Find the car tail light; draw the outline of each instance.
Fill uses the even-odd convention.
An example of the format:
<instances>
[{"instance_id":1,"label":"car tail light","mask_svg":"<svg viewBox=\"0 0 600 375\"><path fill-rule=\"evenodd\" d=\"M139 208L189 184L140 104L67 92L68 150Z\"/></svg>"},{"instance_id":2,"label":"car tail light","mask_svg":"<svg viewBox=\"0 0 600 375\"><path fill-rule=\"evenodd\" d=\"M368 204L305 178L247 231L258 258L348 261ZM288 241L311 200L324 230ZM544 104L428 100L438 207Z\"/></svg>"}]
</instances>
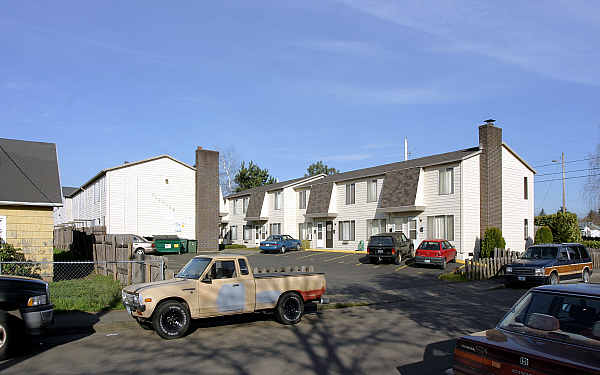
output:
<instances>
[{"instance_id":1,"label":"car tail light","mask_svg":"<svg viewBox=\"0 0 600 375\"><path fill-rule=\"evenodd\" d=\"M367 253L370 253L371 249L369 248L367 248Z\"/></svg>"},{"instance_id":2,"label":"car tail light","mask_svg":"<svg viewBox=\"0 0 600 375\"><path fill-rule=\"evenodd\" d=\"M391 252L392 255L395 254L395 248L393 248L392 247Z\"/></svg>"},{"instance_id":3,"label":"car tail light","mask_svg":"<svg viewBox=\"0 0 600 375\"><path fill-rule=\"evenodd\" d=\"M157 247L155 245L155 243L152 243L151 247L153 248Z\"/></svg>"}]
</instances>

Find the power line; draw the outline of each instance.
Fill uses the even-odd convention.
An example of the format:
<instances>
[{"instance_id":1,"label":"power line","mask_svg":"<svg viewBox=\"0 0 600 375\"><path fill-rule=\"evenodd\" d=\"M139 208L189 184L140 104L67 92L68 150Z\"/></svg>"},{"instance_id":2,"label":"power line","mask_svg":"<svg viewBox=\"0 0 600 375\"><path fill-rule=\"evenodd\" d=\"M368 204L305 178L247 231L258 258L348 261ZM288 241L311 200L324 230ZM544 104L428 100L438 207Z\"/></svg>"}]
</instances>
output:
<instances>
[{"instance_id":1,"label":"power line","mask_svg":"<svg viewBox=\"0 0 600 375\"><path fill-rule=\"evenodd\" d=\"M600 174L590 174L588 175L578 176L566 177L565 180L570 179L584 178L596 176L600 176ZM559 179L551 179L547 180L535 181L535 183L549 182L552 181L559 181L563 179L561 178L557 178Z\"/></svg>"},{"instance_id":2,"label":"power line","mask_svg":"<svg viewBox=\"0 0 600 375\"><path fill-rule=\"evenodd\" d=\"M565 171L565 173L571 173L584 171L599 170L600 168L600 167L596 167L598 168L589 168L581 169L577 170ZM563 172L554 172L552 173L539 174L536 176L540 176L553 175L560 174Z\"/></svg>"},{"instance_id":3,"label":"power line","mask_svg":"<svg viewBox=\"0 0 600 375\"><path fill-rule=\"evenodd\" d=\"M565 164L570 163L572 163L584 161L596 159L600 159L600 156L596 157L594 157L581 159L569 161L565 161ZM541 165L533 166L533 168L538 168L548 166L553 166L557 165L561 163L560 161L556 161L558 162L554 162L546 164Z\"/></svg>"}]
</instances>

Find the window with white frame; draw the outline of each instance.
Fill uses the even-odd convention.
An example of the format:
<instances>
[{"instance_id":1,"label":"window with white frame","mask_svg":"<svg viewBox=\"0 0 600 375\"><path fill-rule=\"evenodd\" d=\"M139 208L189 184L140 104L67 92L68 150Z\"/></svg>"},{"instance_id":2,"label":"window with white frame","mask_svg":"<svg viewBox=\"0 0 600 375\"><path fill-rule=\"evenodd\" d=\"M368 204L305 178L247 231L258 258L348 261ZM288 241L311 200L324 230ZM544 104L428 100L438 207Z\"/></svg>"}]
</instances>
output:
<instances>
[{"instance_id":1,"label":"window with white frame","mask_svg":"<svg viewBox=\"0 0 600 375\"><path fill-rule=\"evenodd\" d=\"M416 240L417 238L417 220L410 220L409 223L409 238L412 240Z\"/></svg>"},{"instance_id":2,"label":"window with white frame","mask_svg":"<svg viewBox=\"0 0 600 375\"><path fill-rule=\"evenodd\" d=\"M243 234L243 240L251 240L252 238L252 226L248 225L244 225Z\"/></svg>"},{"instance_id":3,"label":"window with white frame","mask_svg":"<svg viewBox=\"0 0 600 375\"><path fill-rule=\"evenodd\" d=\"M243 214L246 214L249 202L249 197L244 197L243 200Z\"/></svg>"},{"instance_id":4,"label":"window with white frame","mask_svg":"<svg viewBox=\"0 0 600 375\"><path fill-rule=\"evenodd\" d=\"M234 199L233 202L233 211L235 215L238 215L239 213L239 199Z\"/></svg>"},{"instance_id":5,"label":"window with white frame","mask_svg":"<svg viewBox=\"0 0 600 375\"><path fill-rule=\"evenodd\" d=\"M385 232L386 230L386 220L384 219L369 219L371 220L367 220L367 237L381 233Z\"/></svg>"},{"instance_id":6,"label":"window with white frame","mask_svg":"<svg viewBox=\"0 0 600 375\"><path fill-rule=\"evenodd\" d=\"M236 240L238 239L237 234L237 225L236 227L235 225L230 227L230 239L232 240Z\"/></svg>"},{"instance_id":7,"label":"window with white frame","mask_svg":"<svg viewBox=\"0 0 600 375\"><path fill-rule=\"evenodd\" d=\"M439 216L428 216L428 237L431 239L443 239L451 241L455 240L454 239L454 215L441 215Z\"/></svg>"},{"instance_id":8,"label":"window with white frame","mask_svg":"<svg viewBox=\"0 0 600 375\"><path fill-rule=\"evenodd\" d=\"M280 191L273 193L273 198L274 202L273 206L275 210L280 210L282 207L282 192Z\"/></svg>"},{"instance_id":9,"label":"window with white frame","mask_svg":"<svg viewBox=\"0 0 600 375\"><path fill-rule=\"evenodd\" d=\"M524 240L528 240L529 236L528 219L524 219Z\"/></svg>"},{"instance_id":10,"label":"window with white frame","mask_svg":"<svg viewBox=\"0 0 600 375\"><path fill-rule=\"evenodd\" d=\"M299 201L298 208L301 209L306 209L307 207L307 198L308 190L305 190L298 192L298 203Z\"/></svg>"},{"instance_id":11,"label":"window with white frame","mask_svg":"<svg viewBox=\"0 0 600 375\"><path fill-rule=\"evenodd\" d=\"M353 183L349 184L346 184L346 205L355 204L355 184Z\"/></svg>"},{"instance_id":12,"label":"window with white frame","mask_svg":"<svg viewBox=\"0 0 600 375\"><path fill-rule=\"evenodd\" d=\"M281 234L281 224L279 223L272 223L274 224L270 224L270 234L273 235L277 235Z\"/></svg>"},{"instance_id":13,"label":"window with white frame","mask_svg":"<svg viewBox=\"0 0 600 375\"><path fill-rule=\"evenodd\" d=\"M341 221L338 223L339 231L338 229L339 235L339 240L344 241L354 241L355 239L355 221L353 220L351 221Z\"/></svg>"},{"instance_id":14,"label":"window with white frame","mask_svg":"<svg viewBox=\"0 0 600 375\"><path fill-rule=\"evenodd\" d=\"M299 234L300 240L311 240L312 238L312 223L300 223L299 226Z\"/></svg>"},{"instance_id":15,"label":"window with white frame","mask_svg":"<svg viewBox=\"0 0 600 375\"><path fill-rule=\"evenodd\" d=\"M367 201L368 202L376 202L377 200L377 179L373 179L368 181Z\"/></svg>"},{"instance_id":16,"label":"window with white frame","mask_svg":"<svg viewBox=\"0 0 600 375\"><path fill-rule=\"evenodd\" d=\"M451 168L444 168L439 170L439 195L445 195L454 194L454 168L450 167Z\"/></svg>"}]
</instances>

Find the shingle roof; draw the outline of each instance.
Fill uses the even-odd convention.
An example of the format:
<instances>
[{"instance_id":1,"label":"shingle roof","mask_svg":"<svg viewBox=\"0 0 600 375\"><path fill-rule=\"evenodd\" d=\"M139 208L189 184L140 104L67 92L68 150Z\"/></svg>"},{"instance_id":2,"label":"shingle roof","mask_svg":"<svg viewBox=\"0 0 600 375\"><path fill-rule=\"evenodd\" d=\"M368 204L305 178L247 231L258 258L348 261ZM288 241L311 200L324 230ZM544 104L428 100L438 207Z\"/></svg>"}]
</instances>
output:
<instances>
[{"instance_id":1,"label":"shingle roof","mask_svg":"<svg viewBox=\"0 0 600 375\"><path fill-rule=\"evenodd\" d=\"M420 169L416 167L414 168L404 169L386 172L380 197L379 207L384 208L398 207L415 205Z\"/></svg>"},{"instance_id":2,"label":"shingle roof","mask_svg":"<svg viewBox=\"0 0 600 375\"><path fill-rule=\"evenodd\" d=\"M73 193L79 189L80 188L74 187L62 187L62 193L63 197L70 197Z\"/></svg>"},{"instance_id":3,"label":"shingle roof","mask_svg":"<svg viewBox=\"0 0 600 375\"><path fill-rule=\"evenodd\" d=\"M264 191L258 191L253 193L250 197L246 213L246 217L252 218L256 218L260 217L260 213L261 213L265 195L267 191L263 190Z\"/></svg>"},{"instance_id":4,"label":"shingle roof","mask_svg":"<svg viewBox=\"0 0 600 375\"><path fill-rule=\"evenodd\" d=\"M333 186L333 182L329 182L329 183L314 185L311 189L309 197L309 200L306 212L307 215L322 214L328 213L329 207L332 191Z\"/></svg>"},{"instance_id":5,"label":"shingle roof","mask_svg":"<svg viewBox=\"0 0 600 375\"><path fill-rule=\"evenodd\" d=\"M276 190L280 189L284 187L298 182L309 177L300 177L302 178L297 178L272 184L259 186L254 188L248 189L228 195L224 198L233 198L251 195L258 192L264 192Z\"/></svg>"},{"instance_id":6,"label":"shingle roof","mask_svg":"<svg viewBox=\"0 0 600 375\"><path fill-rule=\"evenodd\" d=\"M33 142L0 138L0 173L2 184L0 191L0 202L13 202L37 205L54 206L62 205L56 148L55 143Z\"/></svg>"},{"instance_id":7,"label":"shingle roof","mask_svg":"<svg viewBox=\"0 0 600 375\"><path fill-rule=\"evenodd\" d=\"M466 149L409 160L355 170L347 172L331 175L319 180L306 183L297 187L302 187L333 182L337 182L363 178L371 176L382 175L389 171L442 164L458 161L472 154L479 152L479 147L475 147Z\"/></svg>"}]
</instances>

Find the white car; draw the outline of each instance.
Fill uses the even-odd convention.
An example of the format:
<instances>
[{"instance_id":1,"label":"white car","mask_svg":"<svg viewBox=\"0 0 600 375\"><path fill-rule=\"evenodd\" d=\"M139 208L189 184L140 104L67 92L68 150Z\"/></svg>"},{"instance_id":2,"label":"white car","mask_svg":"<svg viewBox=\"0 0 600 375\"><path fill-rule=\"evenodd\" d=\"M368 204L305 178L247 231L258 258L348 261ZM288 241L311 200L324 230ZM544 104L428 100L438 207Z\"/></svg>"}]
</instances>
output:
<instances>
[{"instance_id":1,"label":"white car","mask_svg":"<svg viewBox=\"0 0 600 375\"><path fill-rule=\"evenodd\" d=\"M133 244L134 254L144 254L151 253L155 250L152 247L152 242L147 240L141 236L135 235L133 237Z\"/></svg>"}]
</instances>

